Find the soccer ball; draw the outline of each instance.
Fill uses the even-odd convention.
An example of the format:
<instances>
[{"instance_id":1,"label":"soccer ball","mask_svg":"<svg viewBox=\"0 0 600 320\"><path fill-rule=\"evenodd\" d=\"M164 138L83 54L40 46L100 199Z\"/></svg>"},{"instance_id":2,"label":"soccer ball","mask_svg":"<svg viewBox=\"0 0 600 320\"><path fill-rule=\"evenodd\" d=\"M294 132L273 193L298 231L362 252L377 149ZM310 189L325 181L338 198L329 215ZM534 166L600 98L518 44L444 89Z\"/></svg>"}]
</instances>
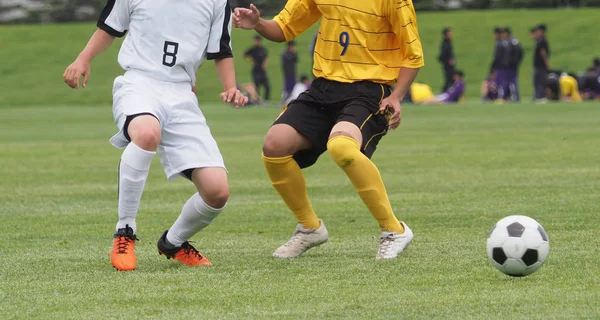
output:
<instances>
[{"instance_id":1,"label":"soccer ball","mask_svg":"<svg viewBox=\"0 0 600 320\"><path fill-rule=\"evenodd\" d=\"M517 277L526 276L533 273L542 266L549 254L549 239L543 227L535 220L529 217L520 215L512 215L504 218L497 222L490 232L487 241L487 252L491 263L499 270L507 275Z\"/></svg>"}]
</instances>

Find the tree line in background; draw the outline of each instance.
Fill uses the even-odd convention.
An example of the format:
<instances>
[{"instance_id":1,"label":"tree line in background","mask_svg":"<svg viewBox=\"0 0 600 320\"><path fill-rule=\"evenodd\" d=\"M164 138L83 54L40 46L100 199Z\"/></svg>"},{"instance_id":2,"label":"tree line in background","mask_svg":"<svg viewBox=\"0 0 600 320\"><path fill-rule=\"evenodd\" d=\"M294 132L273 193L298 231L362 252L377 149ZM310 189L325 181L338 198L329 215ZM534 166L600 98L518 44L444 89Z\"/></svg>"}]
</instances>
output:
<instances>
[{"instance_id":1,"label":"tree line in background","mask_svg":"<svg viewBox=\"0 0 600 320\"><path fill-rule=\"evenodd\" d=\"M96 19L106 0L0 0L0 23L22 23L45 22L87 21ZM452 10L461 9L489 9L512 8L549 8L572 7L585 7L600 6L600 0L413 0L416 10L421 11ZM275 15L281 10L284 0L230 0L230 4L234 7L241 6L246 7L253 2L265 15Z\"/></svg>"}]
</instances>

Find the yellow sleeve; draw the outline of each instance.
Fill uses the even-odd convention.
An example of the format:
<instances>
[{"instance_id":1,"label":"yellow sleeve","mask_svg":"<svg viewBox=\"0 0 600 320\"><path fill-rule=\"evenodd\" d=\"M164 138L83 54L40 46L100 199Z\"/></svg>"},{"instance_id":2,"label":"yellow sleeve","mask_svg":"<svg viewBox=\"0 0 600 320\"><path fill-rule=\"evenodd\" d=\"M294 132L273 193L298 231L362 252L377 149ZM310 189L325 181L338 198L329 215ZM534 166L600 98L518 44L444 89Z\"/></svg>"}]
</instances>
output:
<instances>
[{"instance_id":1,"label":"yellow sleeve","mask_svg":"<svg viewBox=\"0 0 600 320\"><path fill-rule=\"evenodd\" d=\"M292 40L298 35L303 32L320 19L321 15L313 0L289 0L284 8L273 20L277 22L282 30L286 40L288 42Z\"/></svg>"},{"instance_id":2,"label":"yellow sleeve","mask_svg":"<svg viewBox=\"0 0 600 320\"><path fill-rule=\"evenodd\" d=\"M402 55L402 67L413 68L419 68L423 66L424 62L422 46L418 31L417 19L412 0L400 0L391 2L391 6L389 16L390 23L392 26L393 31L399 39Z\"/></svg>"}]
</instances>

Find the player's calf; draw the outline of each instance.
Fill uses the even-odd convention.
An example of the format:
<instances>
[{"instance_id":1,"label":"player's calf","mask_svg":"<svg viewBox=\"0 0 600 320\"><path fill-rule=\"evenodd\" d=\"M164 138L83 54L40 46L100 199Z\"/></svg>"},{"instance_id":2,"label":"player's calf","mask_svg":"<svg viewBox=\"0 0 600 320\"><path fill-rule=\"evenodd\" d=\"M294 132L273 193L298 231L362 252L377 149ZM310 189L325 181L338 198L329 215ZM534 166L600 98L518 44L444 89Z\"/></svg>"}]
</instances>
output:
<instances>
[{"instance_id":1,"label":"player's calf","mask_svg":"<svg viewBox=\"0 0 600 320\"><path fill-rule=\"evenodd\" d=\"M225 206L229 197L229 189L226 169L219 167L207 167L205 168L197 168L192 171L191 178L197 189L205 205L210 207L219 209Z\"/></svg>"}]
</instances>

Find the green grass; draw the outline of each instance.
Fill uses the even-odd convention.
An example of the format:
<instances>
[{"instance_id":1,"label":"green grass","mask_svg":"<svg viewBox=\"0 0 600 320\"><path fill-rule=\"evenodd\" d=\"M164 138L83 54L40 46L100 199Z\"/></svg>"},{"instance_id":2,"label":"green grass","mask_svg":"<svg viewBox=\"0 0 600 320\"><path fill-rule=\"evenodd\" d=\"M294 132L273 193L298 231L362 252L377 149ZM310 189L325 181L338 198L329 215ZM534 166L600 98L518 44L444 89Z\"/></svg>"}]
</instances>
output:
<instances>
[{"instance_id":1,"label":"green grass","mask_svg":"<svg viewBox=\"0 0 600 320\"><path fill-rule=\"evenodd\" d=\"M592 40L597 38L597 18L600 14L600 9L587 8L579 10L541 10L465 11L437 13L418 13L420 33L424 47L426 65L421 72L418 79L431 85L436 93L442 88L442 70L437 60L442 28L451 25L455 31L455 47L459 69L465 70L467 77L467 94L472 100L479 96L480 83L488 71L494 46L491 31L495 25L509 25L523 44L526 52L520 75L521 89L524 97L531 96L531 66L534 43L528 38L528 31L531 26L543 20L549 27L549 39L552 52L552 67L569 71L583 71L600 52L600 43ZM92 76L88 89L72 92L62 81L62 75L65 68L79 53L95 29L92 23L78 24L0 26L0 38L6 44L0 52L0 89L0 106L61 105L65 104L82 105L110 104L110 93L113 79L122 72L116 61L119 41L107 52L96 59L92 66ZM249 81L250 66L241 58L244 50L251 44L253 32L234 29L233 34L233 43L238 79L241 83ZM201 69L199 88L200 101L217 101L221 89L211 62L207 62ZM269 72L273 89L273 99L278 100L282 86L279 54L285 48L283 44L267 43L270 54ZM300 57L299 73L310 73L311 68L308 47L313 35L314 28L297 38Z\"/></svg>"},{"instance_id":2,"label":"green grass","mask_svg":"<svg viewBox=\"0 0 600 320\"><path fill-rule=\"evenodd\" d=\"M262 137L279 110L266 108L235 110L218 105L203 108L229 168L232 198L225 212L208 228L193 238L197 246L213 261L213 268L187 268L158 255L154 244L161 232L172 224L185 200L195 191L190 183L182 180L167 182L156 158L144 195L138 221L138 270L121 274L111 268L108 256L116 215L116 171L120 152L106 141L115 131L109 106L89 107L7 107L0 109L0 218L2 229L0 236L0 318L5 319L63 319L152 318L156 319L213 318L295 319L299 318L424 319L504 318L509 319L600 318L600 278L597 216L600 209L600 109L594 104L509 105L505 106L471 104L457 107L406 107L402 127L384 138L374 158L384 178L396 213L410 225L417 236L409 249L398 261L375 261L376 245L370 240L379 230L339 168L325 154L316 166L305 171L313 204L328 226L332 242L294 261L277 261L269 255L290 236L295 222L270 185L259 156ZM496 271L487 261L485 243L488 230L498 219L511 214L526 214L542 222L551 239L551 252L547 263L536 273L526 278L510 278Z\"/></svg>"}]
</instances>

